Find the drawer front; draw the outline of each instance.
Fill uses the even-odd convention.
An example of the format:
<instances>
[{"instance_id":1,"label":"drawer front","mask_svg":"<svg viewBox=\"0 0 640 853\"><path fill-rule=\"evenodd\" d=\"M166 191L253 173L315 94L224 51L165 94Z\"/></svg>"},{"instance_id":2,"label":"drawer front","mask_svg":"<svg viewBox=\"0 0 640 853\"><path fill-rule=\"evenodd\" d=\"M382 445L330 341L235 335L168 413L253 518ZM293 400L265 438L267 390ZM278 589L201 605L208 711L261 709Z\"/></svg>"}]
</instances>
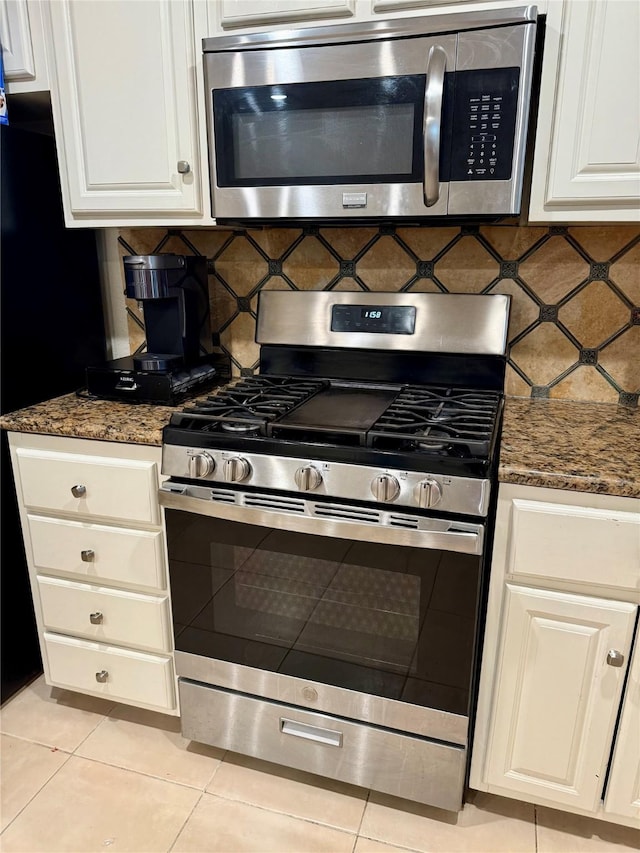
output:
<instances>
[{"instance_id":1,"label":"drawer front","mask_svg":"<svg viewBox=\"0 0 640 853\"><path fill-rule=\"evenodd\" d=\"M182 734L193 740L250 755L269 761L447 809L456 810L461 807L466 760L466 749L353 722L342 718L305 711L299 708L202 685L180 678L179 683Z\"/></svg>"},{"instance_id":2,"label":"drawer front","mask_svg":"<svg viewBox=\"0 0 640 853\"><path fill-rule=\"evenodd\" d=\"M172 657L135 652L97 643L54 635L44 632L45 651L48 663L50 682L54 685L85 693L89 693L124 703L170 711L175 709L175 693Z\"/></svg>"},{"instance_id":3,"label":"drawer front","mask_svg":"<svg viewBox=\"0 0 640 853\"><path fill-rule=\"evenodd\" d=\"M515 576L535 576L583 583L598 584L636 590L640 588L640 501L638 512L616 511L527 500L513 499L507 572Z\"/></svg>"},{"instance_id":4,"label":"drawer front","mask_svg":"<svg viewBox=\"0 0 640 853\"><path fill-rule=\"evenodd\" d=\"M159 531L143 531L27 515L35 566L39 572L71 575L94 581L162 589L166 589L166 573L163 534Z\"/></svg>"},{"instance_id":5,"label":"drawer front","mask_svg":"<svg viewBox=\"0 0 640 853\"><path fill-rule=\"evenodd\" d=\"M102 642L132 646L137 648L171 652L168 611L168 598L115 590L53 578L37 577L45 629L87 638Z\"/></svg>"},{"instance_id":6,"label":"drawer front","mask_svg":"<svg viewBox=\"0 0 640 853\"><path fill-rule=\"evenodd\" d=\"M157 496L158 486L157 466L155 462L140 461L18 448L17 458L24 503L28 508L107 518L134 523L160 524L160 514Z\"/></svg>"}]
</instances>

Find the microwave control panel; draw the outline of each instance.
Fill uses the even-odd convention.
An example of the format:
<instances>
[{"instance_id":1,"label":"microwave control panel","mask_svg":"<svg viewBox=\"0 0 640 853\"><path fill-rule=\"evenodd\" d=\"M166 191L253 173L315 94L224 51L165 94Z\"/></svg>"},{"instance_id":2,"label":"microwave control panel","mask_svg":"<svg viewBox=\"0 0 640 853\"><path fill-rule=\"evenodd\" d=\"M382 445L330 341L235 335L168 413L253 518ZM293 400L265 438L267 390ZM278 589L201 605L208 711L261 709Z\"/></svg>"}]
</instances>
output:
<instances>
[{"instance_id":1,"label":"microwave control panel","mask_svg":"<svg viewBox=\"0 0 640 853\"><path fill-rule=\"evenodd\" d=\"M467 181L510 180L511 176L518 99L519 67L459 72L455 73L455 87L450 168L450 181Z\"/></svg>"}]
</instances>

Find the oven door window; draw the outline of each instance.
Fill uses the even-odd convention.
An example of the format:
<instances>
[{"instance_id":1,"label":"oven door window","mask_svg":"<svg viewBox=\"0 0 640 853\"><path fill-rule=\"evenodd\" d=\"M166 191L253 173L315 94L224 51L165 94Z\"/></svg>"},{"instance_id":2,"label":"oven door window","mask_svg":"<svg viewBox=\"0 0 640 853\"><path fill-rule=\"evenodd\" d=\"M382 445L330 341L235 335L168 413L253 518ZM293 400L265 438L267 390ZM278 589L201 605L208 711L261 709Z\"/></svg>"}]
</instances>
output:
<instances>
[{"instance_id":1,"label":"oven door window","mask_svg":"<svg viewBox=\"0 0 640 853\"><path fill-rule=\"evenodd\" d=\"M460 714L467 714L474 656L481 558L457 553L310 535L210 518L176 510L166 510L166 521L176 650Z\"/></svg>"},{"instance_id":2,"label":"oven door window","mask_svg":"<svg viewBox=\"0 0 640 853\"><path fill-rule=\"evenodd\" d=\"M407 75L343 81L317 82L213 90L217 183L222 187L409 182L421 182L423 170L422 131L426 75Z\"/></svg>"}]
</instances>

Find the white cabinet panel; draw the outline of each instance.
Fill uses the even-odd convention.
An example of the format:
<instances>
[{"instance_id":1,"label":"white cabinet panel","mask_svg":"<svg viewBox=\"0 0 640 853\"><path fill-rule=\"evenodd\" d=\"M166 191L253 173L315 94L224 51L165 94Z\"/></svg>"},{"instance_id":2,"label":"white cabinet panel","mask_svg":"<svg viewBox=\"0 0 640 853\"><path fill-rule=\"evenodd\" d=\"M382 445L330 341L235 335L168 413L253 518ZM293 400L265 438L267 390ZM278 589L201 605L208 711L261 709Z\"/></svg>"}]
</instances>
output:
<instances>
[{"instance_id":1,"label":"white cabinet panel","mask_svg":"<svg viewBox=\"0 0 640 853\"><path fill-rule=\"evenodd\" d=\"M170 651L169 635L168 601L166 596L156 596L112 589L54 578L38 577L38 582L45 628L50 631L69 634L102 642L133 646L158 651Z\"/></svg>"},{"instance_id":2,"label":"white cabinet panel","mask_svg":"<svg viewBox=\"0 0 640 853\"><path fill-rule=\"evenodd\" d=\"M125 528L52 518L28 514L27 517L34 563L38 572L75 576L88 581L163 589L166 585L166 574L162 531L133 530Z\"/></svg>"},{"instance_id":3,"label":"white cabinet panel","mask_svg":"<svg viewBox=\"0 0 640 853\"><path fill-rule=\"evenodd\" d=\"M355 8L355 0L209 0L211 21L219 15L219 25L224 30L250 26L254 27L270 24L281 24L291 22L318 21L328 18L353 16Z\"/></svg>"},{"instance_id":4,"label":"white cabinet panel","mask_svg":"<svg viewBox=\"0 0 640 853\"><path fill-rule=\"evenodd\" d=\"M626 220L637 221L640 216L640 52L637 45L640 28L640 3L615 0L588 0L550 3L534 161L530 221L566 220L571 221Z\"/></svg>"},{"instance_id":5,"label":"white cabinet panel","mask_svg":"<svg viewBox=\"0 0 640 853\"><path fill-rule=\"evenodd\" d=\"M50 683L63 687L119 701L165 710L175 707L175 692L171 658L167 656L153 655L53 634L44 633L44 641L49 667Z\"/></svg>"},{"instance_id":6,"label":"white cabinet panel","mask_svg":"<svg viewBox=\"0 0 640 853\"><path fill-rule=\"evenodd\" d=\"M613 756L604 807L606 813L620 815L640 821L640 644L637 641L633 660L631 664Z\"/></svg>"},{"instance_id":7,"label":"white cabinet panel","mask_svg":"<svg viewBox=\"0 0 640 853\"><path fill-rule=\"evenodd\" d=\"M10 81L16 79L34 80L36 75L34 53L32 45L27 0L4 0L0 4L0 42L2 46L5 80Z\"/></svg>"},{"instance_id":8,"label":"white cabinet panel","mask_svg":"<svg viewBox=\"0 0 640 853\"><path fill-rule=\"evenodd\" d=\"M550 797L557 804L595 811L602 790L634 626L636 609L634 604L507 585L504 606L503 638L496 692L488 777L490 783L527 795ZM618 650L626 659L623 667L609 665L607 659L610 649Z\"/></svg>"},{"instance_id":9,"label":"white cabinet panel","mask_svg":"<svg viewBox=\"0 0 640 853\"><path fill-rule=\"evenodd\" d=\"M195 73L196 54L191 3L180 0L102 0L98 2L59 0L47 5L52 57L52 101L65 200L72 223L83 216L150 212L160 221L163 214L194 214L202 211ZM190 170L183 174L177 169L180 160L189 164Z\"/></svg>"},{"instance_id":10,"label":"white cabinet panel","mask_svg":"<svg viewBox=\"0 0 640 853\"><path fill-rule=\"evenodd\" d=\"M124 520L130 523L145 523L158 524L160 520L157 498L158 479L156 463L151 462L112 458L93 457L20 448L16 451L24 501L27 507L75 514Z\"/></svg>"}]
</instances>

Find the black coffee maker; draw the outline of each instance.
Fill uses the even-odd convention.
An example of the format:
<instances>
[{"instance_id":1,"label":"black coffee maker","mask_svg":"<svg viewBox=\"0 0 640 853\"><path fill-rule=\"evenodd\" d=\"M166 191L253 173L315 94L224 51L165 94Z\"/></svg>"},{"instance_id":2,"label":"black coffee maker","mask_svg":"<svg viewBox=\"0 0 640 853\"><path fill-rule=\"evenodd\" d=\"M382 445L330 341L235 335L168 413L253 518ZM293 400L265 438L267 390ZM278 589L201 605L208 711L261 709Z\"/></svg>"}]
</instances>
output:
<instances>
[{"instance_id":1,"label":"black coffee maker","mask_svg":"<svg viewBox=\"0 0 640 853\"><path fill-rule=\"evenodd\" d=\"M146 351L90 367L86 371L88 395L100 398L171 405L227 381L229 377L229 358L212 352L212 342L206 257L186 256L168 253L155 255L127 256L123 258L127 296L141 302L146 336Z\"/></svg>"}]
</instances>

